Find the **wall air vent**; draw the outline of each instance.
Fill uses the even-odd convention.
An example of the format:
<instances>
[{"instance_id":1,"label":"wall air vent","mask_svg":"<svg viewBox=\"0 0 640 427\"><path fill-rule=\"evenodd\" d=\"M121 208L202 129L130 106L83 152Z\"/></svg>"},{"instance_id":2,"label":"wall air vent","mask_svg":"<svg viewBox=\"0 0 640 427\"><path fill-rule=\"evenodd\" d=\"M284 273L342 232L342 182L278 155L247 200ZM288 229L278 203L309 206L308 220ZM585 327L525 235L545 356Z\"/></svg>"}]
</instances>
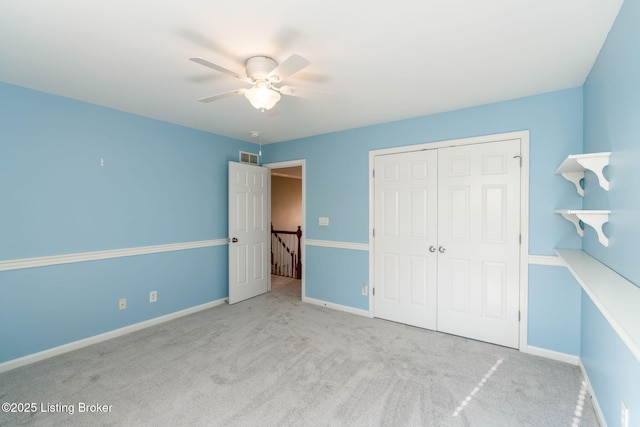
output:
<instances>
[{"instance_id":1,"label":"wall air vent","mask_svg":"<svg viewBox=\"0 0 640 427\"><path fill-rule=\"evenodd\" d=\"M239 154L239 159L240 163L245 163L249 164L258 165L259 158L257 154L246 152L240 151Z\"/></svg>"}]
</instances>

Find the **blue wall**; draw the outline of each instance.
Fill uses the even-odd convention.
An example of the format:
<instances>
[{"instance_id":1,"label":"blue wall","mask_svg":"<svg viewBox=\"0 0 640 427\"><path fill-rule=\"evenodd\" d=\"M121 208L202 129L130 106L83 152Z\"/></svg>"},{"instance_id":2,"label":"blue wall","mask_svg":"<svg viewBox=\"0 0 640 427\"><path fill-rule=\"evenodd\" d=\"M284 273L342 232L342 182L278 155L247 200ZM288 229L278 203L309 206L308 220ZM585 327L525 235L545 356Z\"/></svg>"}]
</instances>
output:
<instances>
[{"instance_id":1,"label":"blue wall","mask_svg":"<svg viewBox=\"0 0 640 427\"><path fill-rule=\"evenodd\" d=\"M640 269L638 265L638 243L640 239L640 196L638 170L640 159L640 52L640 0L626 0L584 86L584 153L612 151L610 165L605 171L610 179L610 192L600 189L592 174L586 173L584 207L591 209L610 209L612 213L605 230L609 238L609 248L598 244L595 234L587 228L582 249L620 274L636 285L640 287ZM619 425L621 400L625 401L630 411L630 426L640 426L640 363L624 344L587 295L583 295L581 332L582 338L581 357L607 422L611 426Z\"/></svg>"},{"instance_id":2,"label":"blue wall","mask_svg":"<svg viewBox=\"0 0 640 427\"><path fill-rule=\"evenodd\" d=\"M306 159L306 237L312 239L356 243L368 243L369 193L368 155L370 150L530 129L530 234L529 253L539 255L555 255L554 247L579 248L581 244L573 225L552 211L562 208L580 208L582 201L571 183L555 175L555 170L568 154L582 152L582 88L577 88L467 109L274 144L263 147L264 163ZM529 274L530 294L535 302L529 305L529 344L574 355L579 355L579 285L562 277L550 284L549 277L557 278L556 266L536 266ZM308 246L306 258L306 295L338 304L367 309L369 305L368 297L360 294L361 285L368 280L368 258L359 251L342 249L314 248ZM317 226L320 215L330 217L330 227Z\"/></svg>"},{"instance_id":3,"label":"blue wall","mask_svg":"<svg viewBox=\"0 0 640 427\"><path fill-rule=\"evenodd\" d=\"M610 221L605 230L609 238L609 247L605 248L598 243L594 232L589 232L584 240L584 250L640 287L640 271L635 260L630 259L629 254L637 253L640 240L640 195L638 170L640 155L640 54L640 25L640 2L636 0L626 0L602 50L584 86L584 153L611 151L610 166L605 169L605 175L610 178L610 191L604 191L599 187L593 174L586 173L584 207L591 209L612 209Z\"/></svg>"},{"instance_id":4,"label":"blue wall","mask_svg":"<svg viewBox=\"0 0 640 427\"><path fill-rule=\"evenodd\" d=\"M581 342L581 359L597 399L600 408L609 426L616 426L620 425L621 400L625 402L630 414L630 427L640 426L640 363L587 295L583 292L582 301Z\"/></svg>"},{"instance_id":5,"label":"blue wall","mask_svg":"<svg viewBox=\"0 0 640 427\"><path fill-rule=\"evenodd\" d=\"M322 286L309 286L307 279L306 286L306 296L317 300L336 303L344 306L369 311L369 299L361 295L361 284L368 284L368 252L355 250L308 246L306 253L307 264L305 274L307 278L312 278L312 283L322 283Z\"/></svg>"},{"instance_id":6,"label":"blue wall","mask_svg":"<svg viewBox=\"0 0 640 427\"><path fill-rule=\"evenodd\" d=\"M372 150L514 131L530 130L530 227L537 232L530 234L530 253L541 255L555 255L554 247L581 247L574 228L552 210L563 207L579 205L581 201L572 184L556 177L554 171L569 153L582 151L582 89L577 88L568 90L440 114L328 134L263 146L263 163L300 159L306 159L307 211L306 237L314 239L363 243L368 243L368 152ZM318 216L330 216L330 227L318 226Z\"/></svg>"},{"instance_id":7,"label":"blue wall","mask_svg":"<svg viewBox=\"0 0 640 427\"><path fill-rule=\"evenodd\" d=\"M528 341L529 345L544 349L550 349L562 353L578 356L580 351L581 288L566 267L555 266L529 265L529 294Z\"/></svg>"},{"instance_id":8,"label":"blue wall","mask_svg":"<svg viewBox=\"0 0 640 427\"><path fill-rule=\"evenodd\" d=\"M54 255L224 238L227 234L227 161L237 159L239 150L255 151L255 145L19 87L0 83L0 261ZM227 297L227 247L221 246L174 252L11 271L0 272L0 362L9 360L176 311ZM158 290L158 303L149 304L148 295L151 290ZM128 309L118 311L119 298L127 298Z\"/></svg>"}]
</instances>

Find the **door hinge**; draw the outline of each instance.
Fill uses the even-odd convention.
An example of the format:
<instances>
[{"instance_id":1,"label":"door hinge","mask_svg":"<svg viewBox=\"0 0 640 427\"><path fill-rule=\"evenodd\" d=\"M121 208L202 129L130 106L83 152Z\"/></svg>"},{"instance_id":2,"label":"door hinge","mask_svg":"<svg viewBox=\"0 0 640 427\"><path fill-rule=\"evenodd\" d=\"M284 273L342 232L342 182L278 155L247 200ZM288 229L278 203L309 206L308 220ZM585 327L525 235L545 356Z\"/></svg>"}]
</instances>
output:
<instances>
[{"instance_id":1,"label":"door hinge","mask_svg":"<svg viewBox=\"0 0 640 427\"><path fill-rule=\"evenodd\" d=\"M519 234L519 244L522 244L522 234Z\"/></svg>"},{"instance_id":2,"label":"door hinge","mask_svg":"<svg viewBox=\"0 0 640 427\"><path fill-rule=\"evenodd\" d=\"M375 169L373 169L372 172L372 177L375 178Z\"/></svg>"},{"instance_id":3,"label":"door hinge","mask_svg":"<svg viewBox=\"0 0 640 427\"><path fill-rule=\"evenodd\" d=\"M372 232L373 237L375 237L375 227L374 229L373 227Z\"/></svg>"},{"instance_id":4,"label":"door hinge","mask_svg":"<svg viewBox=\"0 0 640 427\"><path fill-rule=\"evenodd\" d=\"M522 312L518 311L518 322L522 321L521 320L521 313Z\"/></svg>"},{"instance_id":5,"label":"door hinge","mask_svg":"<svg viewBox=\"0 0 640 427\"><path fill-rule=\"evenodd\" d=\"M372 288L372 295L375 296L375 288L376 287Z\"/></svg>"}]
</instances>

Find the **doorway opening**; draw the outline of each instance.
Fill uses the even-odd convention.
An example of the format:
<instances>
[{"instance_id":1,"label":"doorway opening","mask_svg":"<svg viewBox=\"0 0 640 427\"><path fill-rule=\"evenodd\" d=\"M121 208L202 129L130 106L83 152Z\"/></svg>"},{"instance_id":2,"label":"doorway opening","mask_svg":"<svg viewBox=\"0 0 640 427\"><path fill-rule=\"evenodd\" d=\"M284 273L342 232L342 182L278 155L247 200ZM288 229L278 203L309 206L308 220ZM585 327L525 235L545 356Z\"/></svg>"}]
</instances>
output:
<instances>
[{"instance_id":1,"label":"doorway opening","mask_svg":"<svg viewBox=\"0 0 640 427\"><path fill-rule=\"evenodd\" d=\"M290 161L263 165L270 169L270 202L269 211L271 227L271 275L270 290L277 290L297 297L302 299L304 292L304 273L306 261L304 255L304 235L305 231L304 222L305 191L304 178L304 160Z\"/></svg>"}]
</instances>

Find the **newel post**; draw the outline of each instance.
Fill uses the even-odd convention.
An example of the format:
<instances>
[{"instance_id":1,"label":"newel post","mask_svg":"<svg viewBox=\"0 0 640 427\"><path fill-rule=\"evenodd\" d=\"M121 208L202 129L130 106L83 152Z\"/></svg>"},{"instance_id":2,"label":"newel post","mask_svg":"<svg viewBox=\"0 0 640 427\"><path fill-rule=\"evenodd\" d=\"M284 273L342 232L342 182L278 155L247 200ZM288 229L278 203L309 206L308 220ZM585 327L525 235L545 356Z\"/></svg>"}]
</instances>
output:
<instances>
[{"instance_id":1,"label":"newel post","mask_svg":"<svg viewBox=\"0 0 640 427\"><path fill-rule=\"evenodd\" d=\"M301 239L302 233L301 226L298 226L296 233L296 235L298 239L298 247L297 251L298 255L298 260L296 266L296 277L297 279L301 279L301 260L302 262L301 255Z\"/></svg>"}]
</instances>

